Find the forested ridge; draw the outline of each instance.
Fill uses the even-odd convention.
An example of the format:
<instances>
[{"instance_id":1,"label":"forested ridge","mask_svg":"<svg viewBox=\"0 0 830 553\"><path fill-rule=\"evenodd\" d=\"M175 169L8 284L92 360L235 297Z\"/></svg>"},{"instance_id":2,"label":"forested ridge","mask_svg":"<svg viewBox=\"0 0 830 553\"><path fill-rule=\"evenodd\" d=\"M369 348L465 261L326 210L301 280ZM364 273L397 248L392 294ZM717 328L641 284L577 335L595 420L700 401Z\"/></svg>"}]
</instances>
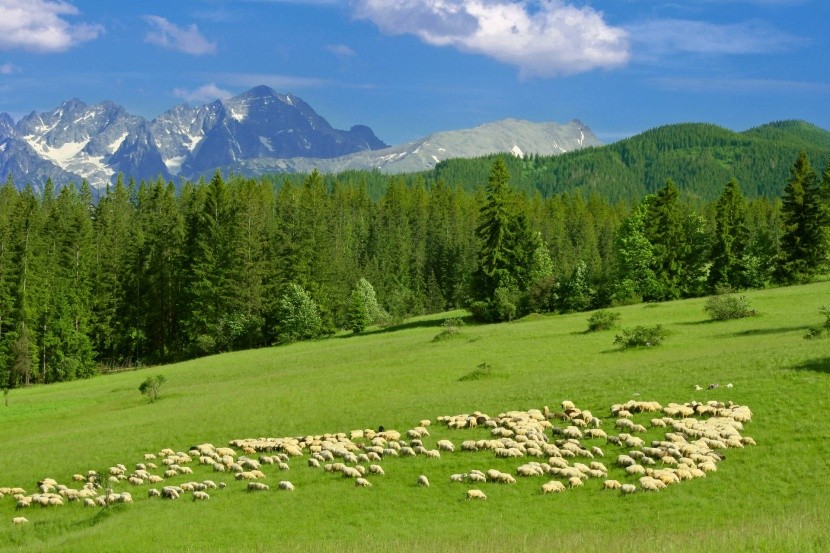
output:
<instances>
[{"instance_id":1,"label":"forested ridge","mask_svg":"<svg viewBox=\"0 0 830 553\"><path fill-rule=\"evenodd\" d=\"M679 124L663 126L605 146L588 148L556 156L527 155L524 159L506 158L512 185L517 190L540 193L545 197L561 193L598 194L612 201L623 200L634 202L663 186L668 179L673 179L681 190L688 195L706 201L714 200L720 194L723 184L732 178L738 179L748 197L779 197L783 191L792 162L801 151L805 151L817 167L823 167L830 159L830 132L803 121L785 121L768 124L739 133L711 124ZM456 183L471 190L485 180L496 155L477 159L453 159L440 163L426 178Z\"/></svg>"},{"instance_id":2,"label":"forested ridge","mask_svg":"<svg viewBox=\"0 0 830 553\"><path fill-rule=\"evenodd\" d=\"M0 384L10 387L88 377L103 367L135 366L322 336L344 329L360 331L369 323L392 324L408 316L466 306L484 320L507 320L531 312L569 312L644 300L651 301L703 295L721 287L744 288L808 280L825 268L830 228L830 166L820 173L811 168L812 151L823 164L822 133L800 124L786 123L744 133L797 135L807 129L801 150L786 160L781 182L743 197L747 186L728 169L709 183L712 192L688 193L674 183L688 177L685 163L659 185L638 184L643 193L615 194L578 186L572 193L528 188L526 170L546 160L509 157L441 163L433 175L384 176L376 172L251 178L217 174L209 181L174 183L161 180L139 183L121 178L98 199L87 184L55 190L48 181L39 193L30 185L19 191L10 178L0 190ZM695 139L660 135L657 141L695 145ZM716 127L702 126L700 136L725 134ZM471 168L464 176L452 177L453 165ZM607 182L619 177L619 171L607 171ZM640 159L636 152L629 155L631 167ZM720 155L703 147L700 156ZM817 247L801 251L812 240Z\"/></svg>"}]
</instances>

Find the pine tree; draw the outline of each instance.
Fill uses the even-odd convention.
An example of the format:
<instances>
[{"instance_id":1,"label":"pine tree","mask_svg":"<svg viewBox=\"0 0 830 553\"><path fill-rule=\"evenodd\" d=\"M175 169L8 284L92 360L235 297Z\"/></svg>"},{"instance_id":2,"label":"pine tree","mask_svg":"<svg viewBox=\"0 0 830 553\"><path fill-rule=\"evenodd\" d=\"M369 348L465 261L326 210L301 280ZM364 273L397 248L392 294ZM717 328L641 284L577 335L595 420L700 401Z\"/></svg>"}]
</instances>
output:
<instances>
[{"instance_id":1,"label":"pine tree","mask_svg":"<svg viewBox=\"0 0 830 553\"><path fill-rule=\"evenodd\" d=\"M826 235L827 224L824 219L817 173L812 168L806 153L802 151L791 169L791 177L785 188L782 200L782 215L785 231L781 238L780 256L776 274L778 280L787 283L805 281L811 279L823 264L827 254Z\"/></svg>"},{"instance_id":2,"label":"pine tree","mask_svg":"<svg viewBox=\"0 0 830 553\"><path fill-rule=\"evenodd\" d=\"M486 191L486 204L480 209L479 222L476 232L480 245L478 256L478 267L473 277L472 295L475 300L487 302L494 298L496 290L500 288L510 289L517 285L514 277L513 254L515 225L513 221L512 196L509 186L510 176L502 158L498 158L492 168Z\"/></svg>"},{"instance_id":3,"label":"pine tree","mask_svg":"<svg viewBox=\"0 0 830 553\"><path fill-rule=\"evenodd\" d=\"M349 303L349 310L347 316L348 329L355 333L360 333L368 326L375 323L380 317L382 313L377 300L374 288L368 280L361 278L356 284L351 293Z\"/></svg>"},{"instance_id":4,"label":"pine tree","mask_svg":"<svg viewBox=\"0 0 830 553\"><path fill-rule=\"evenodd\" d=\"M747 205L736 179L732 179L727 184L721 196L716 204L715 227L715 233L712 238L711 253L711 266L709 270L708 283L711 290L715 290L718 286L727 286L735 289L745 287L747 283L747 272L746 261L749 233L746 223L746 215Z\"/></svg>"}]
</instances>

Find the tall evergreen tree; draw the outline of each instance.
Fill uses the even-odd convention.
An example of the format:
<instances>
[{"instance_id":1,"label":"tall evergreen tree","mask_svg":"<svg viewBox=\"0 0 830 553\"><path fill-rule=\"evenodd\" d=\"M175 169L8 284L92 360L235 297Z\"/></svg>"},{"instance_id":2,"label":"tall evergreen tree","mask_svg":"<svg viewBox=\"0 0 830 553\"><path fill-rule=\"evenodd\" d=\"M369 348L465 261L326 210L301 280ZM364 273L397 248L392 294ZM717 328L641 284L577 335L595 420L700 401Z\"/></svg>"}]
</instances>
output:
<instances>
[{"instance_id":1,"label":"tall evergreen tree","mask_svg":"<svg viewBox=\"0 0 830 553\"><path fill-rule=\"evenodd\" d=\"M478 226L476 232L480 245L478 255L478 267L473 277L472 295L475 300L488 302L493 299L498 288L508 289L516 286L513 263L513 254L515 225L513 219L512 195L509 186L510 175L502 158L498 158L493 165L486 190L486 203L480 210Z\"/></svg>"},{"instance_id":2,"label":"tall evergreen tree","mask_svg":"<svg viewBox=\"0 0 830 553\"><path fill-rule=\"evenodd\" d=\"M740 186L735 178L727 183L721 196L716 204L715 227L715 233L712 239L711 252L711 264L708 277L708 284L712 290L719 286L728 286L732 288L744 288L747 284L747 261L749 233L746 223L747 204L741 192Z\"/></svg>"},{"instance_id":3,"label":"tall evergreen tree","mask_svg":"<svg viewBox=\"0 0 830 553\"><path fill-rule=\"evenodd\" d=\"M785 231L781 238L780 256L776 276L780 282L795 282L808 280L816 274L826 258L827 248L825 238L827 224L824 220L818 177L811 166L808 156L802 151L792 167L790 179L785 188L782 200L782 215Z\"/></svg>"}]
</instances>

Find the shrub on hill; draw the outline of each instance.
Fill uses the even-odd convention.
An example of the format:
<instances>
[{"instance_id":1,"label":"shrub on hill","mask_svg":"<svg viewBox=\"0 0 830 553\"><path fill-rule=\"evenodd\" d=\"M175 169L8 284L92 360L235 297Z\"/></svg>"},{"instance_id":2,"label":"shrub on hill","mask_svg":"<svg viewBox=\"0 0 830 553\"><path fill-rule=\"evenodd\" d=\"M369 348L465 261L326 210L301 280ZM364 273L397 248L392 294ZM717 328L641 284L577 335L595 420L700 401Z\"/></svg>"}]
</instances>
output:
<instances>
[{"instance_id":1,"label":"shrub on hill","mask_svg":"<svg viewBox=\"0 0 830 553\"><path fill-rule=\"evenodd\" d=\"M730 289L726 288L720 288L717 294L709 298L706 303L704 309L709 315L711 319L718 321L723 320L738 319L753 316L757 314L755 310L751 308L748 301L745 296L736 296L731 293Z\"/></svg>"},{"instance_id":2,"label":"shrub on hill","mask_svg":"<svg viewBox=\"0 0 830 553\"><path fill-rule=\"evenodd\" d=\"M605 310L600 310L593 313L588 319L588 332L593 332L612 329L616 326L620 318L620 312L613 312Z\"/></svg>"},{"instance_id":3,"label":"shrub on hill","mask_svg":"<svg viewBox=\"0 0 830 553\"><path fill-rule=\"evenodd\" d=\"M154 402L160 395L159 388L166 382L166 378L160 374L155 376L151 376L144 380L138 388L142 395L146 395L150 402Z\"/></svg>"},{"instance_id":4,"label":"shrub on hill","mask_svg":"<svg viewBox=\"0 0 830 553\"><path fill-rule=\"evenodd\" d=\"M660 324L653 326L638 326L632 329L623 329L621 333L616 336L614 344L620 344L623 349L638 347L648 347L660 345L669 334Z\"/></svg>"},{"instance_id":5,"label":"shrub on hill","mask_svg":"<svg viewBox=\"0 0 830 553\"><path fill-rule=\"evenodd\" d=\"M805 338L808 339L820 338L830 336L830 305L819 307L819 312L826 317L826 321L822 324L816 325L809 328Z\"/></svg>"}]
</instances>

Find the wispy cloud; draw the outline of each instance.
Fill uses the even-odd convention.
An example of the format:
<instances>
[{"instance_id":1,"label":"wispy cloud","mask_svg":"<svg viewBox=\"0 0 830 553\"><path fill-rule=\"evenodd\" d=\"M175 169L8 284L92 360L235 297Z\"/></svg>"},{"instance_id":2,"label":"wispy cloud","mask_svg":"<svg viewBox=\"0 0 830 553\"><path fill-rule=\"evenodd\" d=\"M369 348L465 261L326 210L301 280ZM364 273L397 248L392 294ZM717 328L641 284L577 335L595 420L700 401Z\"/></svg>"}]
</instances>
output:
<instances>
[{"instance_id":1,"label":"wispy cloud","mask_svg":"<svg viewBox=\"0 0 830 553\"><path fill-rule=\"evenodd\" d=\"M183 99L187 102L192 103L206 103L218 99L224 99L232 97L233 93L219 87L212 83L201 86L194 90L188 90L184 88L175 88L173 91L173 96Z\"/></svg>"},{"instance_id":2,"label":"wispy cloud","mask_svg":"<svg viewBox=\"0 0 830 553\"><path fill-rule=\"evenodd\" d=\"M20 68L11 63L7 62L0 65L0 75L9 75L20 72Z\"/></svg>"},{"instance_id":3,"label":"wispy cloud","mask_svg":"<svg viewBox=\"0 0 830 553\"><path fill-rule=\"evenodd\" d=\"M196 25L192 24L186 27L179 27L161 16L148 15L143 17L152 27L144 38L146 42L170 49L193 55L201 55L216 52L216 43L210 41L200 33Z\"/></svg>"},{"instance_id":4,"label":"wispy cloud","mask_svg":"<svg viewBox=\"0 0 830 553\"><path fill-rule=\"evenodd\" d=\"M785 51L803 44L803 39L785 33L764 22L756 21L733 24L719 24L702 21L677 19L664 19L648 21L627 27L633 42L642 46L645 57L678 52L708 54L753 54Z\"/></svg>"},{"instance_id":5,"label":"wispy cloud","mask_svg":"<svg viewBox=\"0 0 830 553\"><path fill-rule=\"evenodd\" d=\"M104 30L101 25L84 23L71 24L64 17L79 15L78 9L73 5L63 1L41 0L0 0L0 50L21 49L42 53L61 52L79 44L97 38Z\"/></svg>"},{"instance_id":6,"label":"wispy cloud","mask_svg":"<svg viewBox=\"0 0 830 553\"><path fill-rule=\"evenodd\" d=\"M628 33L624 29L607 24L602 13L588 7L578 7L556 0L352 0L356 17L372 21L382 32L390 34L412 34L433 46L452 46L462 51L484 55L519 68L520 74L527 77L544 77L582 72L600 68L611 68L623 65L629 60Z\"/></svg>"},{"instance_id":7,"label":"wispy cloud","mask_svg":"<svg viewBox=\"0 0 830 553\"><path fill-rule=\"evenodd\" d=\"M326 50L335 55L341 57L352 57L356 55L356 53L353 49L346 45L340 44L334 45L326 45L325 48Z\"/></svg>"},{"instance_id":8,"label":"wispy cloud","mask_svg":"<svg viewBox=\"0 0 830 553\"><path fill-rule=\"evenodd\" d=\"M806 92L813 93L830 92L830 83L826 83L803 81L767 79L735 78L699 78L677 77L650 78L651 83L663 89L674 91L723 93L787 93Z\"/></svg>"},{"instance_id":9,"label":"wispy cloud","mask_svg":"<svg viewBox=\"0 0 830 553\"><path fill-rule=\"evenodd\" d=\"M302 77L278 74L242 73L220 73L212 76L216 81L222 83L226 86L245 87L252 87L260 85L266 85L278 91L286 91L305 88L315 88L330 85L330 81L322 79Z\"/></svg>"}]
</instances>

